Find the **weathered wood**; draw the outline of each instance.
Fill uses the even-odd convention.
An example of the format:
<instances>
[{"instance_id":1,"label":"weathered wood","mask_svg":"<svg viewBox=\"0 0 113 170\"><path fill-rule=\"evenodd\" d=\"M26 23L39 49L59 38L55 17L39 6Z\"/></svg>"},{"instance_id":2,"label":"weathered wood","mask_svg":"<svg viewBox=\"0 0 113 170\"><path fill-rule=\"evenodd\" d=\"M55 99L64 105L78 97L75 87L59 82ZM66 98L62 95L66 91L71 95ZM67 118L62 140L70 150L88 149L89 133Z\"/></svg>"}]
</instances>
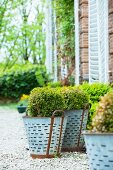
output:
<instances>
[{"instance_id":1,"label":"weathered wood","mask_svg":"<svg viewBox=\"0 0 113 170\"><path fill-rule=\"evenodd\" d=\"M109 6L108 4L109 8L109 70L108 72L109 76L109 81L112 82L113 82L113 0L109 0Z\"/></svg>"}]
</instances>

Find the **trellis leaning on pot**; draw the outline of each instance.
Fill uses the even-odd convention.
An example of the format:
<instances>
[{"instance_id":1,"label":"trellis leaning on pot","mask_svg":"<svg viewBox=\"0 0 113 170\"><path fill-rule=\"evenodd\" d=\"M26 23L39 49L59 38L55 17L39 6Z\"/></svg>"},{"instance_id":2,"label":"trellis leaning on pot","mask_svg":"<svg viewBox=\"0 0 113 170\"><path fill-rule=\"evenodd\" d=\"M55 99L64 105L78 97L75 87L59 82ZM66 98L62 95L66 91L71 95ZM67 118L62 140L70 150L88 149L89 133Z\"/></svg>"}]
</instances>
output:
<instances>
[{"instance_id":1,"label":"trellis leaning on pot","mask_svg":"<svg viewBox=\"0 0 113 170\"><path fill-rule=\"evenodd\" d=\"M89 98L87 94L81 90L75 87L64 87L60 89L59 90L63 97L65 102L65 117L67 117L67 121L66 128L64 135L62 146L62 151L79 151L83 150L84 144L83 135L81 134L82 130L86 128L86 126L88 118Z\"/></svg>"},{"instance_id":2,"label":"trellis leaning on pot","mask_svg":"<svg viewBox=\"0 0 113 170\"><path fill-rule=\"evenodd\" d=\"M83 132L85 140L86 147L89 160L90 169L92 170L96 169L97 170L113 170L113 91L108 93L102 97L101 96L101 101L100 101L96 111L95 117L92 120L92 126L90 130L86 131Z\"/></svg>"},{"instance_id":3,"label":"trellis leaning on pot","mask_svg":"<svg viewBox=\"0 0 113 170\"><path fill-rule=\"evenodd\" d=\"M60 153L63 136L65 131L66 123L66 117L64 117L64 111L60 110L64 108L64 102L62 97L55 89L51 88L35 88L31 93L29 98L28 109L28 116L23 117L25 127L27 134L29 145L30 154L32 158L51 158L55 156L57 154L59 157Z\"/></svg>"}]
</instances>

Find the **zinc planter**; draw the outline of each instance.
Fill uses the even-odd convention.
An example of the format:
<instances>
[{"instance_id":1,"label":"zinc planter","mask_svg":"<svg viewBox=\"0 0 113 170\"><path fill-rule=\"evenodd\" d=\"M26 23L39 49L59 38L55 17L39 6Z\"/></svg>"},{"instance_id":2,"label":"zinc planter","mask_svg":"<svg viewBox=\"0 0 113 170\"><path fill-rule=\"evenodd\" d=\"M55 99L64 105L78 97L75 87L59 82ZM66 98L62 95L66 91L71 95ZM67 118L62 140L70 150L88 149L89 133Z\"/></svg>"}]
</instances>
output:
<instances>
[{"instance_id":1,"label":"zinc planter","mask_svg":"<svg viewBox=\"0 0 113 170\"><path fill-rule=\"evenodd\" d=\"M62 141L64 134L66 126L66 117L64 117L64 111L63 114L61 117L55 117L55 113L58 112L62 112L60 111L55 111L52 116L53 117L29 117L27 116L23 117L25 127L29 144L29 148L31 157L34 158L52 158L56 156L54 155L60 155L61 145L62 145Z\"/></svg>"},{"instance_id":2,"label":"zinc planter","mask_svg":"<svg viewBox=\"0 0 113 170\"><path fill-rule=\"evenodd\" d=\"M26 108L28 107L25 106L17 106L17 109L20 114L26 112Z\"/></svg>"},{"instance_id":3,"label":"zinc planter","mask_svg":"<svg viewBox=\"0 0 113 170\"><path fill-rule=\"evenodd\" d=\"M90 169L93 170L113 170L113 133L97 133L87 132L83 132L85 140L86 147L87 151L87 153L89 160Z\"/></svg>"},{"instance_id":4,"label":"zinc planter","mask_svg":"<svg viewBox=\"0 0 113 170\"><path fill-rule=\"evenodd\" d=\"M82 130L85 130L86 128L87 121L88 117L88 110L84 109L82 110L74 110L66 111L65 116L67 117L67 121L66 128L63 140L62 149L62 151L80 151L82 150L84 146L84 142L82 134L81 135Z\"/></svg>"}]
</instances>

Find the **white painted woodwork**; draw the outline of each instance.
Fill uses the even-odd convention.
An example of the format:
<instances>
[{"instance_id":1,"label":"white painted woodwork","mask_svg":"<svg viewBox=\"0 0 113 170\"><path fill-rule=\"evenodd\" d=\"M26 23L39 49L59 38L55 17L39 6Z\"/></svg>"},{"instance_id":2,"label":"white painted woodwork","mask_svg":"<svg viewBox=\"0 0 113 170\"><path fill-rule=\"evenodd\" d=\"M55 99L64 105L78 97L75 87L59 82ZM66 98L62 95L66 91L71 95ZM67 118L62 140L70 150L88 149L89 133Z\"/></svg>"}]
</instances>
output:
<instances>
[{"instance_id":1,"label":"white painted woodwork","mask_svg":"<svg viewBox=\"0 0 113 170\"><path fill-rule=\"evenodd\" d=\"M57 82L58 80L58 74L57 76L58 72L57 61L57 32L56 19L56 14L54 9L53 19L54 29L54 35L53 39L54 43L54 82ZM54 0L54 4L55 6L55 2Z\"/></svg>"},{"instance_id":2,"label":"white painted woodwork","mask_svg":"<svg viewBox=\"0 0 113 170\"><path fill-rule=\"evenodd\" d=\"M89 81L90 83L97 82L104 82L102 83L108 82L108 1L106 0L89 0Z\"/></svg>"},{"instance_id":3,"label":"white painted woodwork","mask_svg":"<svg viewBox=\"0 0 113 170\"><path fill-rule=\"evenodd\" d=\"M52 73L53 72L52 67L52 0L46 0L46 12L45 16L46 22L46 62L45 62L47 70L48 73Z\"/></svg>"},{"instance_id":4,"label":"white painted woodwork","mask_svg":"<svg viewBox=\"0 0 113 170\"><path fill-rule=\"evenodd\" d=\"M80 80L79 81L80 73L80 55L79 48L80 50L79 43L79 30L80 32L79 27L79 0L74 0L74 11L75 25L75 84L78 85Z\"/></svg>"}]
</instances>

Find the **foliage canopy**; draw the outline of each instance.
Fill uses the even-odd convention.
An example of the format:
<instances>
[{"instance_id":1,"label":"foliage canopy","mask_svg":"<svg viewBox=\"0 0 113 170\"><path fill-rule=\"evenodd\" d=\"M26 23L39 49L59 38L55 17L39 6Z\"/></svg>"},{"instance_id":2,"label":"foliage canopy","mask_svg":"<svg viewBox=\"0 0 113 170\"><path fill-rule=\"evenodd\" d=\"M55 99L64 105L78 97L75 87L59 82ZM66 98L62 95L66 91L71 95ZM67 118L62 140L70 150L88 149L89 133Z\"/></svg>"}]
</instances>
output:
<instances>
[{"instance_id":1,"label":"foliage canopy","mask_svg":"<svg viewBox=\"0 0 113 170\"><path fill-rule=\"evenodd\" d=\"M44 63L45 57L45 34L43 30L44 17L43 8L41 12L41 10L39 4L35 3L35 6L33 0L17 0L13 1L9 0L1 0L0 5L0 47L1 53L5 56L6 64L7 65L11 67L13 64L19 61L24 63L29 60L31 60L33 64L40 63Z\"/></svg>"}]
</instances>

